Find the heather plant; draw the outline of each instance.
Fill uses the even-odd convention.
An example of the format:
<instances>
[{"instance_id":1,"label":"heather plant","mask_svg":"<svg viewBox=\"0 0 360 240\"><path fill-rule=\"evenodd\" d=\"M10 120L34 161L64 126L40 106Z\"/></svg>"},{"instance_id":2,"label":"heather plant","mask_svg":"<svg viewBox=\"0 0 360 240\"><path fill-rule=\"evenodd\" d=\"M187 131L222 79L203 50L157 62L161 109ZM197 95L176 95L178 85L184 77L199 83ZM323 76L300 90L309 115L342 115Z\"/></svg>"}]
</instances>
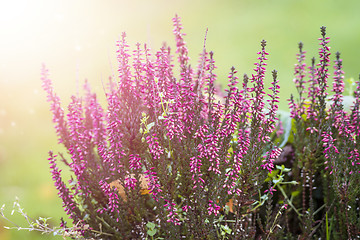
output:
<instances>
[{"instance_id":1,"label":"heather plant","mask_svg":"<svg viewBox=\"0 0 360 240\"><path fill-rule=\"evenodd\" d=\"M253 74L244 75L240 83L234 66L230 69L225 97L215 85L217 79L214 53L206 51L205 44L196 68L191 67L179 17L173 18L178 68L169 47L164 45L154 54L147 45L138 44L131 53L124 33L117 43L118 77L110 77L105 89L106 105L102 106L88 84L84 85L84 97L73 96L66 113L62 107L60 99L54 90L45 65L42 70L42 82L50 104L59 141L67 150L67 154L49 152L49 160L52 177L71 224L62 219L60 227L51 229L54 233L74 238L121 239L360 239L360 161L359 148L360 126L360 81L356 82L352 105L348 111L344 106L344 74L339 52L334 62L333 87L329 88L330 49L325 27L321 27L321 33L318 64L314 57L307 68L305 46L300 42L294 80L299 96L289 98L290 117L278 119L278 98L279 88L276 69L271 74L272 83L267 94L264 88L267 61L266 40L262 40ZM51 228L42 222L30 221L33 230L50 232ZM59 166L66 166L73 175L66 181Z\"/></svg>"},{"instance_id":2,"label":"heather plant","mask_svg":"<svg viewBox=\"0 0 360 240\"><path fill-rule=\"evenodd\" d=\"M278 97L277 72L273 71L273 81L269 98L265 101L264 83L267 56L266 41L262 41L258 61L251 77L244 76L242 88L237 87L238 78L236 68L231 68L226 98L220 102L215 100L215 63L212 52L208 53L205 49L201 53L197 69L191 68L179 17L173 19L180 75L176 78L170 48L165 45L153 56L147 46L138 44L131 55L124 33L118 43L118 79L110 79L106 89L107 111L98 103L96 96L85 83L85 97L73 96L66 115L61 107L59 98L54 91L45 66L42 71L43 88L47 92L59 140L68 150L69 158L50 152L49 162L53 179L63 201L64 208L74 224L81 223L90 227L81 233L86 237L94 237L96 232L104 232L111 235L100 238L138 239L153 235L170 239L215 238L238 236L253 238L256 232L256 213L251 211L251 205L263 194L262 184L273 167L273 162L281 152L271 141L271 136L275 128ZM71 169L73 176L66 185L57 162L62 161Z\"/></svg>"},{"instance_id":3,"label":"heather plant","mask_svg":"<svg viewBox=\"0 0 360 240\"><path fill-rule=\"evenodd\" d=\"M360 176L359 139L359 96L360 82L356 81L356 89L353 94L353 103L348 113L344 107L344 73L342 69L342 60L338 51L334 63L334 72L330 98L328 89L330 57L329 37L326 36L326 28L322 26L319 53L319 63L315 66L315 58L312 59L311 64L306 72L305 53L302 42L299 46L298 62L295 66L295 82L299 96L296 103L292 95L290 101L290 108L293 124L292 129L294 138L287 144L293 151L293 155L289 160L293 166L291 178L300 183L302 187L291 190L299 194L299 198L295 201L302 214L293 217L298 228L287 227L289 232L296 233L301 233L304 239L324 236L328 239L345 239L360 238L360 231L359 210L360 206L359 191ZM305 80L307 73L309 80Z\"/></svg>"}]
</instances>

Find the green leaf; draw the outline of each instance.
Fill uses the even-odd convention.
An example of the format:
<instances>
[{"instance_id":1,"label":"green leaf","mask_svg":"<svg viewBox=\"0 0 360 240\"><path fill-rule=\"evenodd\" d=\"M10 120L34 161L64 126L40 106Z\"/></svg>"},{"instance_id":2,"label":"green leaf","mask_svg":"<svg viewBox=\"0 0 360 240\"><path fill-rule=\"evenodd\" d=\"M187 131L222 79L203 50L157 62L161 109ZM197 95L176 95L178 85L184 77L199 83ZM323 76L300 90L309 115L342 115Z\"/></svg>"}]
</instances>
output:
<instances>
[{"instance_id":1,"label":"green leaf","mask_svg":"<svg viewBox=\"0 0 360 240\"><path fill-rule=\"evenodd\" d=\"M147 231L147 234L152 237L153 236L156 234L157 230L155 229L151 229Z\"/></svg>"},{"instance_id":2,"label":"green leaf","mask_svg":"<svg viewBox=\"0 0 360 240\"><path fill-rule=\"evenodd\" d=\"M264 203L267 199L268 201L268 195L266 194L261 196L261 201L262 199Z\"/></svg>"},{"instance_id":3,"label":"green leaf","mask_svg":"<svg viewBox=\"0 0 360 240\"><path fill-rule=\"evenodd\" d=\"M275 184L279 183L281 180L282 179L274 179L271 181Z\"/></svg>"},{"instance_id":4,"label":"green leaf","mask_svg":"<svg viewBox=\"0 0 360 240\"><path fill-rule=\"evenodd\" d=\"M157 226L152 222L148 222L146 225L146 227L150 229L153 229Z\"/></svg>"},{"instance_id":5,"label":"green leaf","mask_svg":"<svg viewBox=\"0 0 360 240\"><path fill-rule=\"evenodd\" d=\"M224 234L231 234L232 230L227 226L229 225L221 225L221 229L226 233Z\"/></svg>"},{"instance_id":6,"label":"green leaf","mask_svg":"<svg viewBox=\"0 0 360 240\"><path fill-rule=\"evenodd\" d=\"M284 165L278 166L280 165L276 165L276 169L281 170L285 169L284 168Z\"/></svg>"},{"instance_id":7,"label":"green leaf","mask_svg":"<svg viewBox=\"0 0 360 240\"><path fill-rule=\"evenodd\" d=\"M284 166L283 172L290 172L292 170L289 168L285 168ZM282 164L282 166L283 166L283 165Z\"/></svg>"},{"instance_id":8,"label":"green leaf","mask_svg":"<svg viewBox=\"0 0 360 240\"><path fill-rule=\"evenodd\" d=\"M298 196L300 193L299 189L298 191L295 191L291 193L291 196L294 197Z\"/></svg>"},{"instance_id":9,"label":"green leaf","mask_svg":"<svg viewBox=\"0 0 360 240\"><path fill-rule=\"evenodd\" d=\"M155 124L155 122L152 122L147 125L147 130L150 130Z\"/></svg>"},{"instance_id":10,"label":"green leaf","mask_svg":"<svg viewBox=\"0 0 360 240\"><path fill-rule=\"evenodd\" d=\"M284 165L278 166L280 165L276 165L276 168L284 172L289 172L292 170L289 168L285 168L285 166Z\"/></svg>"},{"instance_id":11,"label":"green leaf","mask_svg":"<svg viewBox=\"0 0 360 240\"><path fill-rule=\"evenodd\" d=\"M274 170L270 173L268 173L268 178L266 179L265 182L267 180L268 182L269 181L274 178L276 177L276 176L279 172L279 170ZM278 167L278 166L279 165L275 166ZM268 179L269 179L268 181L267 179ZM281 170L281 167L280 168Z\"/></svg>"}]
</instances>

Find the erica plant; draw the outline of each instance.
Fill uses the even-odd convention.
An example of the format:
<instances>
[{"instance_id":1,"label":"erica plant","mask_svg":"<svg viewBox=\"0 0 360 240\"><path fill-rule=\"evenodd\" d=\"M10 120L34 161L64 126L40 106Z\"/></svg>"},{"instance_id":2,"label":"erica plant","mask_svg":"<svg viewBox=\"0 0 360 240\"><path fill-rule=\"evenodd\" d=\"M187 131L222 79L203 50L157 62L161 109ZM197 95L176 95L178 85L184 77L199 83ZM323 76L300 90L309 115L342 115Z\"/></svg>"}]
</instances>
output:
<instances>
[{"instance_id":1,"label":"erica plant","mask_svg":"<svg viewBox=\"0 0 360 240\"><path fill-rule=\"evenodd\" d=\"M348 113L344 108L344 73L342 69L342 60L338 51L334 63L332 89L329 88L330 78L330 54L329 39L326 35L326 28L322 26L319 53L319 63L315 65L315 58L312 59L311 65L307 68L305 62L305 53L302 42L299 46L298 62L295 66L295 82L299 95L297 103L291 95L290 104L290 110L293 123L291 130L293 134L293 139L288 141L289 147L293 149L294 156L289 160L293 164L291 178L302 184L298 187L294 187L289 191L293 196L297 195L302 197L293 198L297 206L302 211L293 217L298 227L285 230L293 233L301 234L304 239L324 237L328 239L352 239L356 236L360 238L360 231L359 210L360 206L359 195L360 174L359 141L359 97L360 81L355 82L356 88L352 98L353 101ZM308 81L304 80L308 74Z\"/></svg>"},{"instance_id":2,"label":"erica plant","mask_svg":"<svg viewBox=\"0 0 360 240\"><path fill-rule=\"evenodd\" d=\"M168 46L164 46L153 55L148 47L138 44L133 52L129 50L124 33L117 44L118 78L110 80L106 91L107 105L102 107L86 83L84 97L73 96L66 115L48 77L47 68L43 68L43 87L48 96L59 141L67 148L68 156L50 153L51 173L66 211L74 224L86 226L81 233L86 237L96 237L115 239L138 239L147 237L151 229L156 232L156 237L164 237L168 239L215 238L222 236L225 225L231 235L246 238L255 236L256 214L251 214L251 204L257 200L267 173L273 169L273 162L281 152L271 144L271 135L275 128L278 97L277 73L273 71L273 84L268 98L264 91L267 54L266 41L262 41L257 64L251 78L244 76L242 86L238 87L237 71L232 67L228 77L229 81L226 97L220 101L216 100L215 75L215 63L212 52L208 53L205 48L200 55L198 67L194 70L189 63L188 50L184 41L180 19L176 16L173 20L179 73L175 75L173 57ZM58 165L58 161L64 162L74 175L67 183L63 180Z\"/></svg>"},{"instance_id":3,"label":"erica plant","mask_svg":"<svg viewBox=\"0 0 360 240\"><path fill-rule=\"evenodd\" d=\"M118 76L110 78L105 91L107 102L103 107L86 82L83 97L73 96L66 112L62 108L45 66L42 70L43 87L48 96L59 141L67 150L67 154L55 154L51 151L49 159L52 176L65 210L72 222L73 229L63 219L61 226L65 235L75 237L110 239L281 239L343 239L359 236L360 229L359 212L360 140L360 84L358 80L351 109L347 113L343 105L344 80L340 54L335 55L332 94L329 98L330 64L329 39L323 26L321 33L318 65L314 58L308 68L305 62L306 53L301 42L295 68L295 82L299 96L290 98L290 123L285 128L277 119L279 85L276 70L271 71L271 88L265 92L264 85L267 61L266 40L262 40L253 74L243 76L241 82L234 67L230 69L225 97L221 98L220 90L215 87L216 76L214 54L204 49L200 55L197 68L191 67L180 19L177 15L173 20L176 45L177 67L170 49L165 44L154 54L147 45L137 44L132 52L126 41L125 32L117 43ZM63 162L71 171L72 177L66 180L62 177L59 161Z\"/></svg>"}]
</instances>

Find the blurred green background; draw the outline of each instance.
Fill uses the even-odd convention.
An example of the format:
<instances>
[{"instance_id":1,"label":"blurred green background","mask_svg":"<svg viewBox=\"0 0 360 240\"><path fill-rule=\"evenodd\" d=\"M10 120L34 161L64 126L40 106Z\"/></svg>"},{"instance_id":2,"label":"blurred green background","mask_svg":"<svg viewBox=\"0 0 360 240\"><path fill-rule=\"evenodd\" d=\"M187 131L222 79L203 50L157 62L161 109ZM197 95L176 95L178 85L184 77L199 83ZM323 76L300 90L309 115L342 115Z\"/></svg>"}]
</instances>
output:
<instances>
[{"instance_id":1,"label":"blurred green background","mask_svg":"<svg viewBox=\"0 0 360 240\"><path fill-rule=\"evenodd\" d=\"M277 69L281 87L281 108L286 110L287 105L286 100L294 89L292 78L298 41L302 41L308 54L308 60L317 54L318 43L317 39L320 35L320 27L324 24L331 39L332 54L339 50L344 60L344 68L347 78L352 77L356 79L360 71L359 62L357 58L360 54L360 1L312 0L234 0L230 1L194 0L173 1L169 0L136 0L132 1L116 0L95 1L91 0L62 1L42 0L18 0L10 1L0 0L0 206L6 203L6 212L11 219L25 227L22 216L10 215L16 195L28 214L34 217L52 217L54 223L58 224L60 216L64 216L61 202L58 198L48 170L47 154L48 150L60 151L54 131L48 104L41 88L40 73L41 64L45 63L50 70L51 76L58 93L63 99L64 106L87 78L96 92L103 97L101 81L107 78L116 68L115 42L123 31L126 31L130 45L134 46L136 42L147 43L155 52L165 40L174 49L174 42L172 34L172 19L176 13L181 16L193 66L197 65L198 54L202 51L205 32L208 27L206 47L208 51L214 51L219 82L225 85L227 74L232 65L238 70L240 79L244 73L250 74L262 39L267 39L269 56L267 78L270 83L272 69ZM53 239L55 237L22 231L8 231L0 227L0 239ZM11 224L0 219L0 225L12 226Z\"/></svg>"}]
</instances>

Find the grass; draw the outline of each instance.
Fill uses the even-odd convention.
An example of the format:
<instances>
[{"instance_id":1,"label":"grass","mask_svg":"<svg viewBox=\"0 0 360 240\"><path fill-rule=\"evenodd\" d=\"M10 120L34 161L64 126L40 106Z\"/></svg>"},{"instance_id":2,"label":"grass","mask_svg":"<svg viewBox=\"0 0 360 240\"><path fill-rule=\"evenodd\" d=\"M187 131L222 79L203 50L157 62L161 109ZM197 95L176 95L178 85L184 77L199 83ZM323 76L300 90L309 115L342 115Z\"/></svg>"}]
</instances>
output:
<instances>
[{"instance_id":1,"label":"grass","mask_svg":"<svg viewBox=\"0 0 360 240\"><path fill-rule=\"evenodd\" d=\"M52 123L49 114L42 114L39 107L35 106L35 114L24 114L13 112L7 112L6 117L7 122L13 122L11 127L3 130L1 139L0 172L0 203L6 205L7 216L13 221L26 228L26 225L23 217L16 213L12 217L10 214L16 197L18 197L21 205L30 216L36 218L40 216L45 217L52 217L51 223L58 225L60 216L64 216L60 199L58 199L56 190L52 183L50 174L48 170L47 155L47 151L52 148L60 150L60 146L57 146L55 134L50 131ZM24 231L9 231L2 229L0 231L0 239L49 239L49 236L43 235L36 233ZM11 224L0 219L0 225L12 227Z\"/></svg>"}]
</instances>

